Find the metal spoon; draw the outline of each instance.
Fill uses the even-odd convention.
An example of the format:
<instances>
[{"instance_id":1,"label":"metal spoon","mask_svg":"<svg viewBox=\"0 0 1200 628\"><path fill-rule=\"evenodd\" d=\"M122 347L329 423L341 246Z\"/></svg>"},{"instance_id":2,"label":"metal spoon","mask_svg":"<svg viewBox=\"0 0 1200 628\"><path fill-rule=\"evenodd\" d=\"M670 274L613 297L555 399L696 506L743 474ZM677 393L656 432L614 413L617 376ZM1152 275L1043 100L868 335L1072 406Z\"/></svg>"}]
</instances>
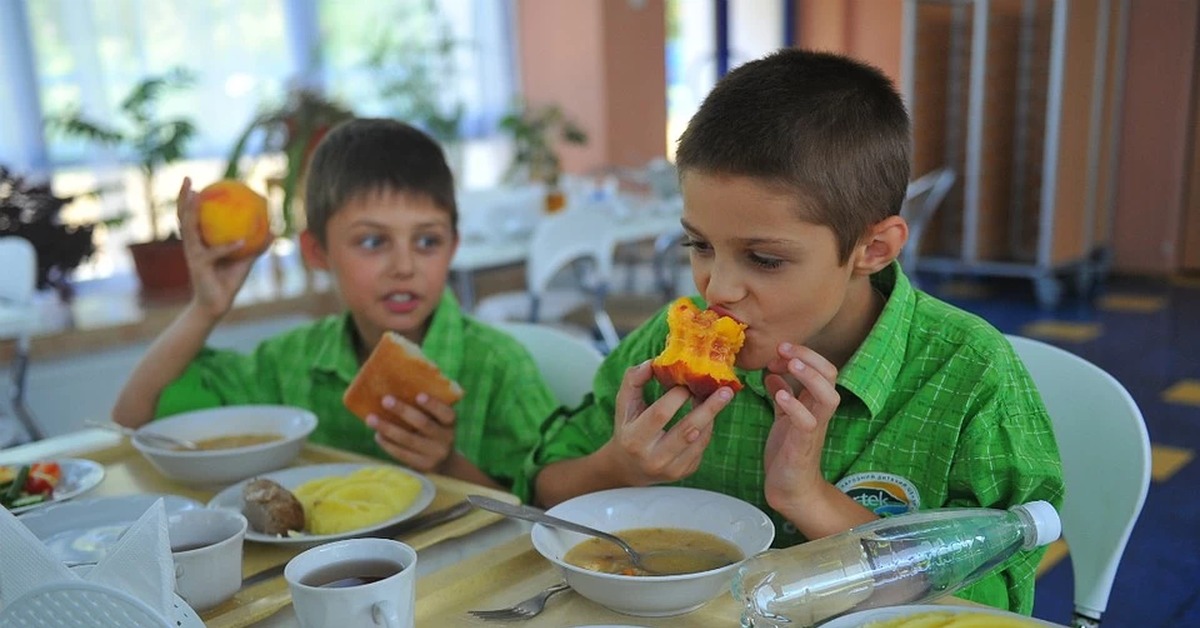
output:
<instances>
[{"instance_id":1,"label":"metal spoon","mask_svg":"<svg viewBox=\"0 0 1200 628\"><path fill-rule=\"evenodd\" d=\"M627 542L616 536L587 526L548 515L540 509L522 505L513 505L480 495L468 495L466 499L474 506L506 516L538 523L552 527L560 528L600 538L619 546L629 557L634 568L640 572L649 575L660 573L645 566L642 554L630 546Z\"/></svg>"},{"instance_id":2,"label":"metal spoon","mask_svg":"<svg viewBox=\"0 0 1200 628\"><path fill-rule=\"evenodd\" d=\"M198 450L199 448L195 443L189 440L158 434L138 431L115 423L90 420L85 420L84 424L92 427L96 427L119 433L131 439L139 439L145 442L156 442L175 448L189 450Z\"/></svg>"}]
</instances>

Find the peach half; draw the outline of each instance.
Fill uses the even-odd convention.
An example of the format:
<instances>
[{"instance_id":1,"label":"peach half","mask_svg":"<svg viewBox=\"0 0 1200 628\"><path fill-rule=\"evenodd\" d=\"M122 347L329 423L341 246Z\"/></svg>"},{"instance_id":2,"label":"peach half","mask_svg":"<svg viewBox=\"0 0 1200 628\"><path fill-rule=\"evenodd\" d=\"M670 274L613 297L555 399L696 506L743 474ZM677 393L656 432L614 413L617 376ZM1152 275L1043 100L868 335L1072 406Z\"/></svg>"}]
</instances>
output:
<instances>
[{"instance_id":1,"label":"peach half","mask_svg":"<svg viewBox=\"0 0 1200 628\"><path fill-rule=\"evenodd\" d=\"M665 348L651 363L655 378L666 386L685 385L696 398L704 399L723 386L727 386L737 393L743 386L733 369L737 354L745 340L745 325L727 316L722 316L711 310L700 310L688 297L681 297L670 304L667 318L669 330Z\"/></svg>"},{"instance_id":2,"label":"peach half","mask_svg":"<svg viewBox=\"0 0 1200 628\"><path fill-rule=\"evenodd\" d=\"M265 198L240 181L230 180L221 180L207 186L198 193L198 217L201 238L207 246L214 247L240 241L244 244L236 251L228 259L241 259L255 256L265 249L271 238L267 202Z\"/></svg>"}]
</instances>

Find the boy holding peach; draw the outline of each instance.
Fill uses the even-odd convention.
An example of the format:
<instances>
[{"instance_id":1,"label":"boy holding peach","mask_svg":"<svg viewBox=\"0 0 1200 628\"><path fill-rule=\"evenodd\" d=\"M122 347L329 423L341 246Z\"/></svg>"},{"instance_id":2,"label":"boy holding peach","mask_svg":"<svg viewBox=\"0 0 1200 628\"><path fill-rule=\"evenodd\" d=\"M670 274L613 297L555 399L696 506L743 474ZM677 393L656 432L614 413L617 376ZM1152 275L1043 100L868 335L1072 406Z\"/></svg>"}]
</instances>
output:
<instances>
[{"instance_id":1,"label":"boy holding peach","mask_svg":"<svg viewBox=\"0 0 1200 628\"><path fill-rule=\"evenodd\" d=\"M208 335L230 309L254 259L237 255L246 248L260 253L241 239L221 245L215 217L203 236L197 214L200 201L186 178L179 193L178 214L193 285L193 299L146 353L124 387L112 412L115 421L134 428L157 417L205 407L242 404L282 404L308 408L320 419L310 440L399 462L423 472L436 472L494 487L508 487L536 439L539 423L558 406L528 352L515 340L464 315L445 283L458 241L457 212L452 175L437 144L418 129L392 120L362 119L346 122L331 131L315 150L307 177L306 200L307 228L299 239L306 262L331 274L346 311L265 340L250 355L205 347ZM379 340L390 330L417 344L447 377L460 383L466 395L452 406L423 394L411 405L387 395L380 402L388 412L359 419L343 406L343 394Z\"/></svg>"},{"instance_id":2,"label":"boy holding peach","mask_svg":"<svg viewBox=\"0 0 1200 628\"><path fill-rule=\"evenodd\" d=\"M683 385L666 386L655 377L652 360L662 352L668 328L666 309L627 336L599 368L592 402L549 424L517 484L518 492L544 507L600 489L670 483L728 493L761 507L776 522L778 547L827 536L880 517L919 509L954 507L1007 507L1038 499L1062 505L1062 470L1050 420L1029 375L1004 337L984 321L913 288L895 261L908 236L907 224L899 215L910 173L908 114L890 81L874 68L834 55L787 49L741 66L726 75L706 98L681 138L676 157L684 203L682 223L700 305L745 327L735 371L744 389L725 384L703 397ZM1032 609L1034 572L1042 551L1023 552L958 595L975 601L1028 614Z\"/></svg>"}]
</instances>

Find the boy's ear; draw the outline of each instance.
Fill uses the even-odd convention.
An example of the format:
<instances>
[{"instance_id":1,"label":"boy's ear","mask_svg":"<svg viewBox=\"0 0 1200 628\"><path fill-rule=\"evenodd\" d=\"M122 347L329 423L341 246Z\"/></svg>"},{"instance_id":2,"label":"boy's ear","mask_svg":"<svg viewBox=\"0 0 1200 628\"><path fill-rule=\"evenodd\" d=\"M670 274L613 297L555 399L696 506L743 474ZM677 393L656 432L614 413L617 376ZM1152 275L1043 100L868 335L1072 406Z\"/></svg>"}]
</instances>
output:
<instances>
[{"instance_id":1,"label":"boy's ear","mask_svg":"<svg viewBox=\"0 0 1200 628\"><path fill-rule=\"evenodd\" d=\"M324 248L313 233L306 229L300 233L300 244L302 257L309 267L321 270L328 270L328 265L327 256Z\"/></svg>"},{"instance_id":2,"label":"boy's ear","mask_svg":"<svg viewBox=\"0 0 1200 628\"><path fill-rule=\"evenodd\" d=\"M908 238L908 226L905 220L899 216L891 216L872 225L867 234L860 242L855 269L864 274L872 274L881 270L898 257Z\"/></svg>"}]
</instances>

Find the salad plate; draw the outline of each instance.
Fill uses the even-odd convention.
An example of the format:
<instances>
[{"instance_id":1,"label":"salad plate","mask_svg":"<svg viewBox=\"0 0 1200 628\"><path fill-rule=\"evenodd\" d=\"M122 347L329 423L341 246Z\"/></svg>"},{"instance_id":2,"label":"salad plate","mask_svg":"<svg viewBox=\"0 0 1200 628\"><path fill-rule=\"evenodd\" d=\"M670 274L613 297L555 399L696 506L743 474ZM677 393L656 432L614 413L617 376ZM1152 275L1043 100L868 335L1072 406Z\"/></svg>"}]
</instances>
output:
<instances>
[{"instance_id":1,"label":"salad plate","mask_svg":"<svg viewBox=\"0 0 1200 628\"><path fill-rule=\"evenodd\" d=\"M51 462L57 463L60 470L60 477L49 498L45 501L38 503L11 509L10 512L17 515L66 501L92 490L102 482L105 476L104 466L92 460L67 458L50 461L41 461L32 464ZM14 470L18 469L23 465L3 465Z\"/></svg>"},{"instance_id":2,"label":"salad plate","mask_svg":"<svg viewBox=\"0 0 1200 628\"><path fill-rule=\"evenodd\" d=\"M421 474L402 467L393 467L398 470L413 477L420 482L420 492L409 506L395 516L364 527L336 534L320 534L294 533L290 535L272 535L248 529L245 536L246 540L269 544L288 545L308 545L367 535L411 518L422 512L434 500L436 488L430 479ZM365 468L380 466L384 463L332 463L296 467L265 473L233 485L216 494L208 503L208 507L230 509L241 512L243 508L242 494L244 486L252 480L260 478L272 480L291 492L308 481L331 476L343 476Z\"/></svg>"},{"instance_id":3,"label":"salad plate","mask_svg":"<svg viewBox=\"0 0 1200 628\"><path fill-rule=\"evenodd\" d=\"M103 558L129 526L133 523L158 499L163 499L167 515L185 510L204 507L202 503L181 496L164 494L129 495L81 499L51 505L25 514L18 519L61 560L70 563L94 563Z\"/></svg>"}]
</instances>

